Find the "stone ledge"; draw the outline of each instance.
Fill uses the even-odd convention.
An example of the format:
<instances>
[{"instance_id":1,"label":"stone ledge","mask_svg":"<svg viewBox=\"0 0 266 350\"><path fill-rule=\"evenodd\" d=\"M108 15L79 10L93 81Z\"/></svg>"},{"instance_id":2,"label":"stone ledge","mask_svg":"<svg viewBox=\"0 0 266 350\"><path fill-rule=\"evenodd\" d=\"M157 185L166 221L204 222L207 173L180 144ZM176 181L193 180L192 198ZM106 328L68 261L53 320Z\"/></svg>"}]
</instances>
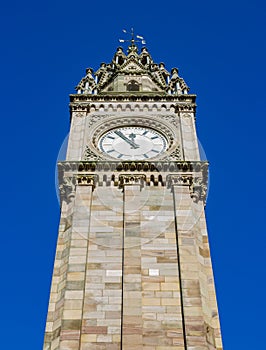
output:
<instances>
[{"instance_id":1,"label":"stone ledge","mask_svg":"<svg viewBox=\"0 0 266 350\"><path fill-rule=\"evenodd\" d=\"M123 189L125 185L140 184L142 189L144 186L164 186L169 189L172 189L172 186L189 186L191 197L195 203L202 199L205 203L206 198L208 178L208 162L152 162L106 162L102 161L96 162L83 161L79 162L66 162L58 162L59 185L61 196L61 201L70 202L75 196L76 186L92 186L93 191L96 186L104 186L108 187L113 186Z\"/></svg>"}]
</instances>

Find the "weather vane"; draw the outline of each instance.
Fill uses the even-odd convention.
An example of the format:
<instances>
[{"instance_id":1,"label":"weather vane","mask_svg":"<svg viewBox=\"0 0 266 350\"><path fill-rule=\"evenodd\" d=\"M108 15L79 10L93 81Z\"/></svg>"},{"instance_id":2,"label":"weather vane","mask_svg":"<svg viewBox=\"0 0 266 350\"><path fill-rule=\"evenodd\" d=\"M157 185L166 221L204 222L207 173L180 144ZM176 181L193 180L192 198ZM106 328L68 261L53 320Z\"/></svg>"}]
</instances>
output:
<instances>
[{"instance_id":1,"label":"weather vane","mask_svg":"<svg viewBox=\"0 0 266 350\"><path fill-rule=\"evenodd\" d=\"M131 35L131 39L129 41L129 39L127 40L123 39L119 39L119 42L123 43L126 42L131 42L131 45L134 45L136 43L140 43L145 46L146 42L142 36L136 35L136 38L140 40L137 40L135 39L134 30L135 29L131 28L131 33L128 33L125 29L121 30L126 34L130 34Z\"/></svg>"}]
</instances>

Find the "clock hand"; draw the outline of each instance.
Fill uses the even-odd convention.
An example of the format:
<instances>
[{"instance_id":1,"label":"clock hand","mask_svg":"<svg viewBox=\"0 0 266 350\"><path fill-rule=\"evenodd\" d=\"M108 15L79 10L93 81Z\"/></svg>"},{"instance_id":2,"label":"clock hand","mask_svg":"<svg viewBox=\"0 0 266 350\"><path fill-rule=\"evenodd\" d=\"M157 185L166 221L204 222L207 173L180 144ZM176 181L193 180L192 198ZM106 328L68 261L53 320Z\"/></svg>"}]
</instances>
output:
<instances>
[{"instance_id":1,"label":"clock hand","mask_svg":"<svg viewBox=\"0 0 266 350\"><path fill-rule=\"evenodd\" d=\"M132 146L132 148L136 149L140 147L140 146L136 144L133 140L131 140L125 136L122 132L117 130L118 131L114 131L115 135L116 134L125 141Z\"/></svg>"}]
</instances>

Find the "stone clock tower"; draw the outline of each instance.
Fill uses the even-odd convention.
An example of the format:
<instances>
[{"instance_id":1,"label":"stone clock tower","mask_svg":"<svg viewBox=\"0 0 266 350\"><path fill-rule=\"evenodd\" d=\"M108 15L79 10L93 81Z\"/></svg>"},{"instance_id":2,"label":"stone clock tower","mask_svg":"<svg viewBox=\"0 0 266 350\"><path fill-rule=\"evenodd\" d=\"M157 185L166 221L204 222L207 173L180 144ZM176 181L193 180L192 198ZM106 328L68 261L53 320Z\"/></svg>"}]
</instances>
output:
<instances>
[{"instance_id":1,"label":"stone clock tower","mask_svg":"<svg viewBox=\"0 0 266 350\"><path fill-rule=\"evenodd\" d=\"M208 163L200 160L199 150L195 127L195 95L188 93L188 87L175 68L168 72L163 63L156 64L144 46L139 53L133 37L126 54L120 46L109 64L103 63L95 73L89 68L77 87L77 94L70 95L71 125L66 161L58 163L61 200L61 216L44 343L44 350L187 350L203 350L222 349L220 330L204 209L207 187Z\"/></svg>"}]
</instances>

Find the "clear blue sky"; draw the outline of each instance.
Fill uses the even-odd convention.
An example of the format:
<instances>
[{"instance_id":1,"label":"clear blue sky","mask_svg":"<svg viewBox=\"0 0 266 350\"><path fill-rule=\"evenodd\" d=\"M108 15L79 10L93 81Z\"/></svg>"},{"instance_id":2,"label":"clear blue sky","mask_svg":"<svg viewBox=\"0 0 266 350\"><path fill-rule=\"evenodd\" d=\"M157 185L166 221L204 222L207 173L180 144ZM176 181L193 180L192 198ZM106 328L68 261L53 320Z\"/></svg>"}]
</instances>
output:
<instances>
[{"instance_id":1,"label":"clear blue sky","mask_svg":"<svg viewBox=\"0 0 266 350\"><path fill-rule=\"evenodd\" d=\"M68 93L74 93L74 88L84 74L87 67L97 68L102 61L111 61L124 28L134 27L138 33L146 38L148 49L156 62L164 61L168 70L176 65L193 92L197 94L197 120L198 134L210 162L211 184L207 207L207 215L224 345L226 350L265 349L265 282L266 230L265 144L266 114L265 90L266 35L265 24L266 6L264 1L169 1L165 2L143 1L126 2L121 0L100 2L59 0L41 2L16 0L2 4L0 17L1 123L1 252L0 256L1 278L1 309L0 328L2 349L27 350L41 349L42 345L56 241L59 212L54 183L54 169L58 151L69 129Z\"/></svg>"}]
</instances>

